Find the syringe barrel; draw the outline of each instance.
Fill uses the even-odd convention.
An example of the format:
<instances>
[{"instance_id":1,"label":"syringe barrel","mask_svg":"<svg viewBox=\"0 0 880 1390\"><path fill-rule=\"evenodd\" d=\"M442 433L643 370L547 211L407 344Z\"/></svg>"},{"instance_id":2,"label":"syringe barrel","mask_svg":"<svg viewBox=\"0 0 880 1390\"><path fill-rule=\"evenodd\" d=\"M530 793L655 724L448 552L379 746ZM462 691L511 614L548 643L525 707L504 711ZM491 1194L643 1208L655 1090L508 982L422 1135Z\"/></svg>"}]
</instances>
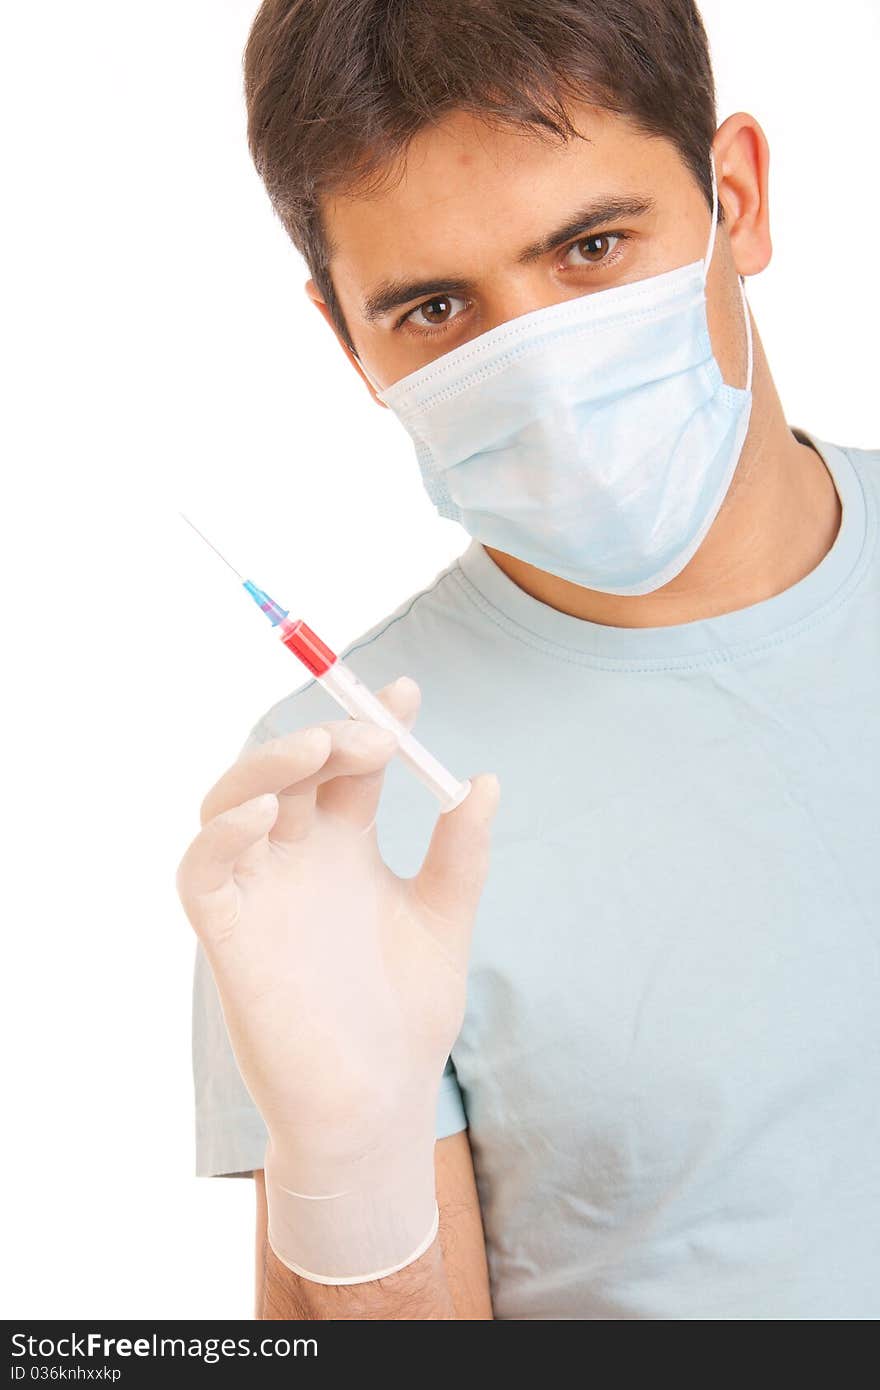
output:
<instances>
[{"instance_id":1,"label":"syringe barrel","mask_svg":"<svg viewBox=\"0 0 880 1390\"><path fill-rule=\"evenodd\" d=\"M328 669L316 677L322 685L350 715L378 725L394 733L399 741L399 755L437 798L443 813L452 810L466 798L471 788L470 780L460 782L393 716L371 690L337 659Z\"/></svg>"},{"instance_id":2,"label":"syringe barrel","mask_svg":"<svg viewBox=\"0 0 880 1390\"><path fill-rule=\"evenodd\" d=\"M281 641L319 680L332 665L338 661L336 655L308 625L301 619L292 620L286 619L279 624Z\"/></svg>"}]
</instances>

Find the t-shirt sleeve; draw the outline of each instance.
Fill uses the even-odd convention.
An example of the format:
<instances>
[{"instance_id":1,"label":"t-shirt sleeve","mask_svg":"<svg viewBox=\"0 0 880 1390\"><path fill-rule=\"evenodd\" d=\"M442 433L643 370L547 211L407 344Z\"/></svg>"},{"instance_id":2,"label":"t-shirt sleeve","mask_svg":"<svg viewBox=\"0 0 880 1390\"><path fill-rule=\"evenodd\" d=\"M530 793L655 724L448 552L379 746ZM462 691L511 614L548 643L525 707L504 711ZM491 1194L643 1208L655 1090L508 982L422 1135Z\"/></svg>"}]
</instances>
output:
<instances>
[{"instance_id":1,"label":"t-shirt sleeve","mask_svg":"<svg viewBox=\"0 0 880 1390\"><path fill-rule=\"evenodd\" d=\"M263 1168L267 1136L265 1125L244 1084L232 1051L214 977L201 943L197 943L193 979L192 1012L192 1064L194 1087L197 1176L249 1176L255 1170ZM275 734L265 717L252 728L239 754L240 758Z\"/></svg>"},{"instance_id":2,"label":"t-shirt sleeve","mask_svg":"<svg viewBox=\"0 0 880 1390\"><path fill-rule=\"evenodd\" d=\"M193 983L192 1026L192 1061L194 1085L196 1136L196 1172L197 1176L246 1175L263 1167L267 1136L265 1125L243 1082L230 1043L214 978L201 944L197 942ZM467 1128L464 1106L453 1066L448 1060L441 1082L437 1114L436 1138L442 1138ZM242 753L280 732L265 719L255 727L242 749Z\"/></svg>"},{"instance_id":3,"label":"t-shirt sleeve","mask_svg":"<svg viewBox=\"0 0 880 1390\"><path fill-rule=\"evenodd\" d=\"M243 1082L231 1048L214 978L201 943L197 943L193 985L192 1046L196 1131L196 1176L245 1175L263 1167L267 1136L265 1125Z\"/></svg>"},{"instance_id":4,"label":"t-shirt sleeve","mask_svg":"<svg viewBox=\"0 0 880 1390\"><path fill-rule=\"evenodd\" d=\"M438 1100L436 1127L436 1138L440 1139L467 1129L467 1118L462 1095L451 1056L447 1061L442 1077Z\"/></svg>"}]
</instances>

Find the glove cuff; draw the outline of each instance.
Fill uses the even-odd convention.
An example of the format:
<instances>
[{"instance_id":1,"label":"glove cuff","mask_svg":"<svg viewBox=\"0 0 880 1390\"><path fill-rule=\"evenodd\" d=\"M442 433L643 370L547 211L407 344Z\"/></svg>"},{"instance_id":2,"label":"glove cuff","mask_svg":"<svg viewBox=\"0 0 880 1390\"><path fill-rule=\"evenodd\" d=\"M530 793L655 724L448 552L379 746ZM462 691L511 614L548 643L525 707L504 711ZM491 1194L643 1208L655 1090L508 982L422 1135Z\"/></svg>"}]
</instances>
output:
<instances>
[{"instance_id":1,"label":"glove cuff","mask_svg":"<svg viewBox=\"0 0 880 1390\"><path fill-rule=\"evenodd\" d=\"M319 1183L308 1181L308 1166L287 1161L268 1144L265 1163L269 1243L277 1258L299 1277L322 1284L348 1285L372 1281L393 1274L421 1257L437 1237L439 1216L435 1189L433 1130L390 1155L374 1155L351 1166L321 1165Z\"/></svg>"}]
</instances>

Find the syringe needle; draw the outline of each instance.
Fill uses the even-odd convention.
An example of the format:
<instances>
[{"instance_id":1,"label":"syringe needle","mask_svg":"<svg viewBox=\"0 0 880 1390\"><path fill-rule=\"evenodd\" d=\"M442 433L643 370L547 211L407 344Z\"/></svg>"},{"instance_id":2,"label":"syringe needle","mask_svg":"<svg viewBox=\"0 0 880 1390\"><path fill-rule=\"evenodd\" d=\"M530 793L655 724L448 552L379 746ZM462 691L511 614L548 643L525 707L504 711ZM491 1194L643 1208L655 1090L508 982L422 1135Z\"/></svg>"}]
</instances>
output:
<instances>
[{"instance_id":1,"label":"syringe needle","mask_svg":"<svg viewBox=\"0 0 880 1390\"><path fill-rule=\"evenodd\" d=\"M180 512L179 514L187 523L214 552L237 576L244 584L245 578L228 560L184 513Z\"/></svg>"},{"instance_id":2,"label":"syringe needle","mask_svg":"<svg viewBox=\"0 0 880 1390\"><path fill-rule=\"evenodd\" d=\"M444 813L457 807L471 791L471 781L461 782L430 754L335 654L302 619L290 621L289 613L250 580L244 578L183 512L181 516L200 537L239 578L248 594L279 633L280 639L340 706L351 716L391 730L398 737L398 754L439 800Z\"/></svg>"}]
</instances>

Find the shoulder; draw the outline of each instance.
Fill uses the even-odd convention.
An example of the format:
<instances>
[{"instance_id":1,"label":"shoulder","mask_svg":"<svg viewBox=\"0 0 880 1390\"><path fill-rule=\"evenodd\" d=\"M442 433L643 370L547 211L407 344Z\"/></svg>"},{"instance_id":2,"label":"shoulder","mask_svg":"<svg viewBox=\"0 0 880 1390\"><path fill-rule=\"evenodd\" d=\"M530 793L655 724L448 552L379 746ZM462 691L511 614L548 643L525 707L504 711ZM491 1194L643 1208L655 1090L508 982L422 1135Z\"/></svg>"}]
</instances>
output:
<instances>
[{"instance_id":1,"label":"shoulder","mask_svg":"<svg viewBox=\"0 0 880 1390\"><path fill-rule=\"evenodd\" d=\"M865 494L880 501L880 448L868 448L830 440L798 426L792 426L793 432L800 442L811 446L822 457L833 476L839 492L846 489L848 477L852 476L859 484Z\"/></svg>"},{"instance_id":2,"label":"shoulder","mask_svg":"<svg viewBox=\"0 0 880 1390\"><path fill-rule=\"evenodd\" d=\"M876 448L870 448L841 445L836 446L849 457L853 463L876 469L880 466L880 445Z\"/></svg>"},{"instance_id":3,"label":"shoulder","mask_svg":"<svg viewBox=\"0 0 880 1390\"><path fill-rule=\"evenodd\" d=\"M797 424L791 424L790 428L800 443L808 445L824 457L831 451L845 455L854 466L864 465L876 469L880 464L880 447L874 449L847 444L821 436L815 432Z\"/></svg>"},{"instance_id":4,"label":"shoulder","mask_svg":"<svg viewBox=\"0 0 880 1390\"><path fill-rule=\"evenodd\" d=\"M863 492L873 498L875 507L880 503L880 447L875 449L845 445L836 445L837 449L846 457L862 487Z\"/></svg>"}]
</instances>

